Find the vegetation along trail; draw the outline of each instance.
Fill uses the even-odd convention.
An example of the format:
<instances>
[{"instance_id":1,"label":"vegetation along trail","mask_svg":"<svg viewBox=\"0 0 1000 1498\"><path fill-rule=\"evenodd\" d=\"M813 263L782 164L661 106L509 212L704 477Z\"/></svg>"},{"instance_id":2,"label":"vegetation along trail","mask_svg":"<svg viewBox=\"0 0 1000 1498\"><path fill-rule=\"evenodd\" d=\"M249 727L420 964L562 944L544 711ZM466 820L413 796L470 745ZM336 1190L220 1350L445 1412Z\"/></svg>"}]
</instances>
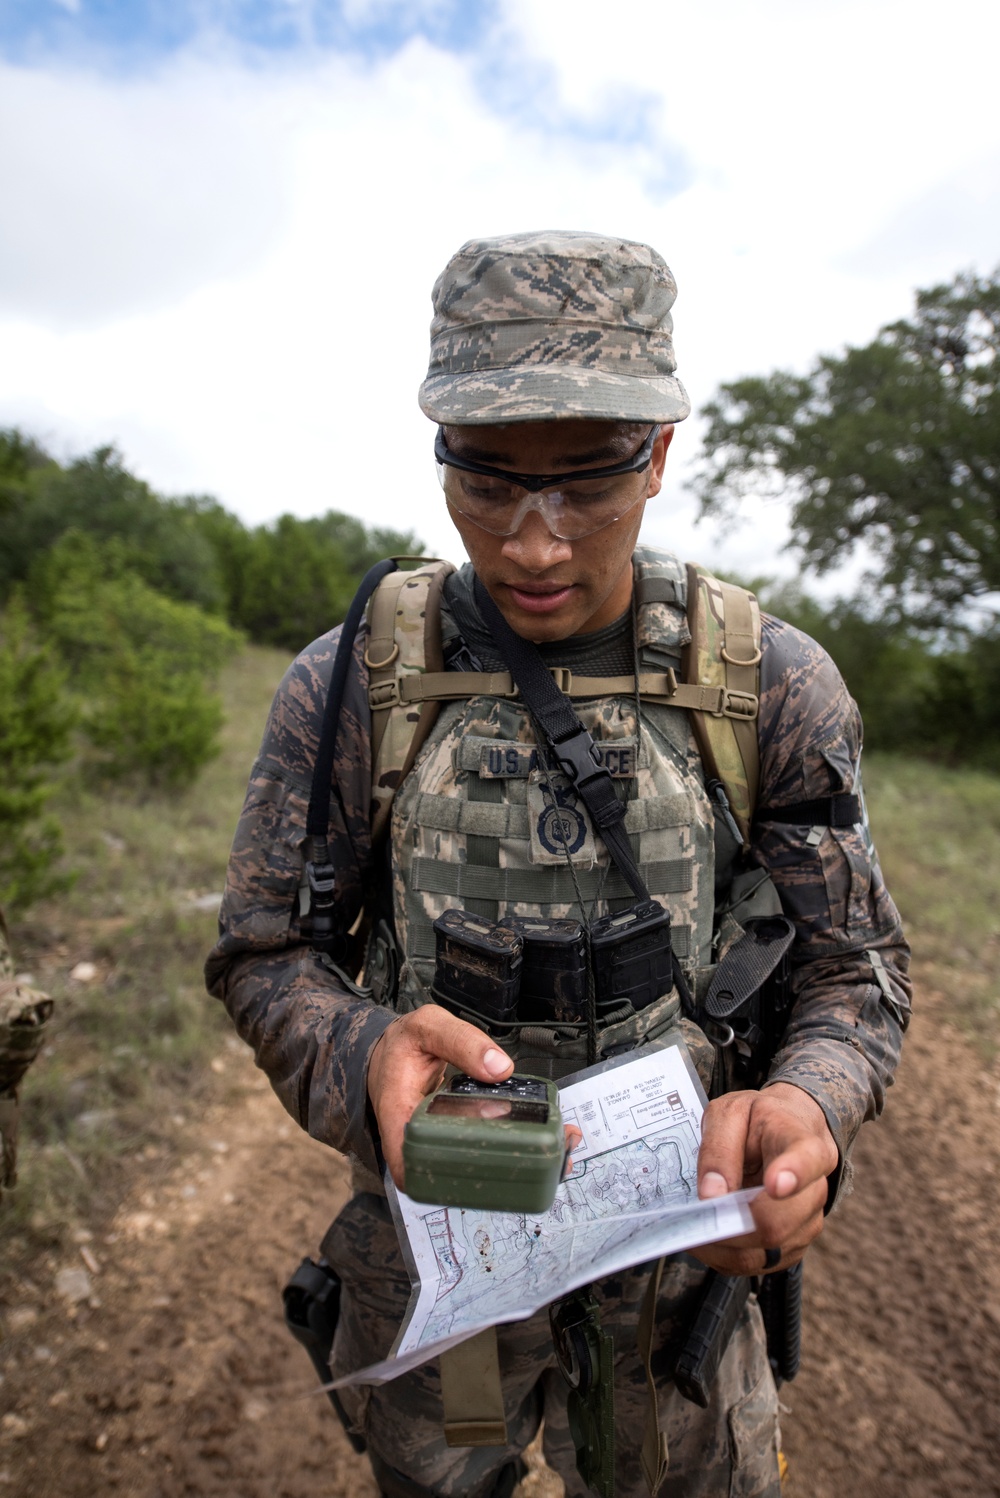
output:
<instances>
[{"instance_id":1,"label":"vegetation along trail","mask_svg":"<svg viewBox=\"0 0 1000 1498\"><path fill-rule=\"evenodd\" d=\"M228 667L222 686L234 705L222 756L188 793L165 799L85 801L66 808L68 844L88 857L89 878L17 929L21 958L61 1002L55 1040L30 1077L21 1187L1 1207L0 1490L32 1498L120 1493L152 1498L223 1494L247 1498L336 1498L376 1494L364 1461L352 1452L281 1320L280 1287L300 1256L314 1247L347 1191L343 1164L289 1121L199 986L198 964L212 933L211 909L254 740L281 660L255 651ZM884 1122L865 1131L856 1154L857 1185L808 1259L803 1371L783 1392L788 1498L920 1498L1000 1494L1000 1264L993 1249L1000 1226L1000 1069L996 1061L997 907L1000 787L995 780L885 759L873 762L870 789L877 840L919 950L917 1019ZM526 1496L553 1498L559 1486L541 1470L523 1484ZM959 867L976 868L975 883L957 881Z\"/></svg>"}]
</instances>

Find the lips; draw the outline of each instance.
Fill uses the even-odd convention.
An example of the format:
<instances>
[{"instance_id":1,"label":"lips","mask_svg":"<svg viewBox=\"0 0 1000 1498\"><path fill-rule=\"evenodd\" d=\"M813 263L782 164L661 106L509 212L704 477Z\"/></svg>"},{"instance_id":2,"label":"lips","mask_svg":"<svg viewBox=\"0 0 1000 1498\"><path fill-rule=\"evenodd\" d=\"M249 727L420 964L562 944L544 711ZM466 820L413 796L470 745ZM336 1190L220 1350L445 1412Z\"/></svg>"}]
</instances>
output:
<instances>
[{"instance_id":1,"label":"lips","mask_svg":"<svg viewBox=\"0 0 1000 1498\"><path fill-rule=\"evenodd\" d=\"M506 584L509 595L518 607L529 613L542 614L553 612L567 602L573 591L573 585L534 587L522 587L512 584Z\"/></svg>"}]
</instances>

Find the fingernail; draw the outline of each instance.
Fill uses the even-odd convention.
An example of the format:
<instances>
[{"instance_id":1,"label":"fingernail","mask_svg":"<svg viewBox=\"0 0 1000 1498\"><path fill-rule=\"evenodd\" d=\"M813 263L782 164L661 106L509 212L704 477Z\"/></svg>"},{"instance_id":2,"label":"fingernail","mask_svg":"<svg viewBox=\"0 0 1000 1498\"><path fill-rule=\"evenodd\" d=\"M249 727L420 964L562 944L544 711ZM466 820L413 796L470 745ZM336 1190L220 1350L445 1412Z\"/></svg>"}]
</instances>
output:
<instances>
[{"instance_id":1,"label":"fingernail","mask_svg":"<svg viewBox=\"0 0 1000 1498\"><path fill-rule=\"evenodd\" d=\"M778 1173L775 1184L775 1189L777 1197L785 1197L795 1192L798 1188L798 1180L794 1173L789 1170L784 1170Z\"/></svg>"},{"instance_id":2,"label":"fingernail","mask_svg":"<svg viewBox=\"0 0 1000 1498\"><path fill-rule=\"evenodd\" d=\"M729 1188L725 1179L719 1172L708 1172L702 1178L700 1183L699 1192L702 1199L717 1197L727 1193Z\"/></svg>"},{"instance_id":3,"label":"fingernail","mask_svg":"<svg viewBox=\"0 0 1000 1498\"><path fill-rule=\"evenodd\" d=\"M482 1062L484 1069L488 1071L490 1075L499 1078L507 1071L510 1063L505 1053L495 1049L490 1049L483 1055Z\"/></svg>"}]
</instances>

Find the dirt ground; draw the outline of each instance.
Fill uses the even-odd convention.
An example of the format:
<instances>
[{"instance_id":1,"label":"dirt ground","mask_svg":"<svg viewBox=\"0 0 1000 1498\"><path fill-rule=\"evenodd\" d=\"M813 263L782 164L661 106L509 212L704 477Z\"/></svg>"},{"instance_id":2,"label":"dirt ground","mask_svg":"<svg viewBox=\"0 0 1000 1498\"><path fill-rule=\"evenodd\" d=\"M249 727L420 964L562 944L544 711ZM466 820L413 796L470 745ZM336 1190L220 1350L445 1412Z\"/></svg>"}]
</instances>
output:
<instances>
[{"instance_id":1,"label":"dirt ground","mask_svg":"<svg viewBox=\"0 0 1000 1498\"><path fill-rule=\"evenodd\" d=\"M30 1498L90 1498L107 1493L153 1498L224 1494L236 1498L376 1498L364 1459L350 1449L280 1318L280 1287L302 1254L314 1247L346 1193L344 1169L336 1157L297 1132L242 1054L227 1049L217 1062L234 1094L171 1161L137 1162L135 1190L106 1234L78 1244L57 1267L41 1266L3 1309L5 1337L0 1352L0 1489ZM926 1498L1000 1494L1000 1258L994 1250L1000 1226L1000 1067L987 1065L943 1019L943 1001L924 991L902 1072L883 1123L865 1131L856 1153L857 1187L808 1258L803 1372L782 1391L787 1498ZM541 1473L527 1480L536 1496L557 1491Z\"/></svg>"}]
</instances>

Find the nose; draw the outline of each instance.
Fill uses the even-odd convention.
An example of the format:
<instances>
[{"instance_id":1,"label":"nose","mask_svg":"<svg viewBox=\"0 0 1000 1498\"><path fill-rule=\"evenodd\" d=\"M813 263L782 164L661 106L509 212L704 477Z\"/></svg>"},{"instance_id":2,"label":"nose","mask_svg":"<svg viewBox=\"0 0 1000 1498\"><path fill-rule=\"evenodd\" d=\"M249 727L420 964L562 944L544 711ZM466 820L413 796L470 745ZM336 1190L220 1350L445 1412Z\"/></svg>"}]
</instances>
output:
<instances>
[{"instance_id":1,"label":"nose","mask_svg":"<svg viewBox=\"0 0 1000 1498\"><path fill-rule=\"evenodd\" d=\"M541 573L572 556L572 544L554 535L540 512L533 508L526 515L516 533L505 538L501 553L528 573Z\"/></svg>"}]
</instances>

